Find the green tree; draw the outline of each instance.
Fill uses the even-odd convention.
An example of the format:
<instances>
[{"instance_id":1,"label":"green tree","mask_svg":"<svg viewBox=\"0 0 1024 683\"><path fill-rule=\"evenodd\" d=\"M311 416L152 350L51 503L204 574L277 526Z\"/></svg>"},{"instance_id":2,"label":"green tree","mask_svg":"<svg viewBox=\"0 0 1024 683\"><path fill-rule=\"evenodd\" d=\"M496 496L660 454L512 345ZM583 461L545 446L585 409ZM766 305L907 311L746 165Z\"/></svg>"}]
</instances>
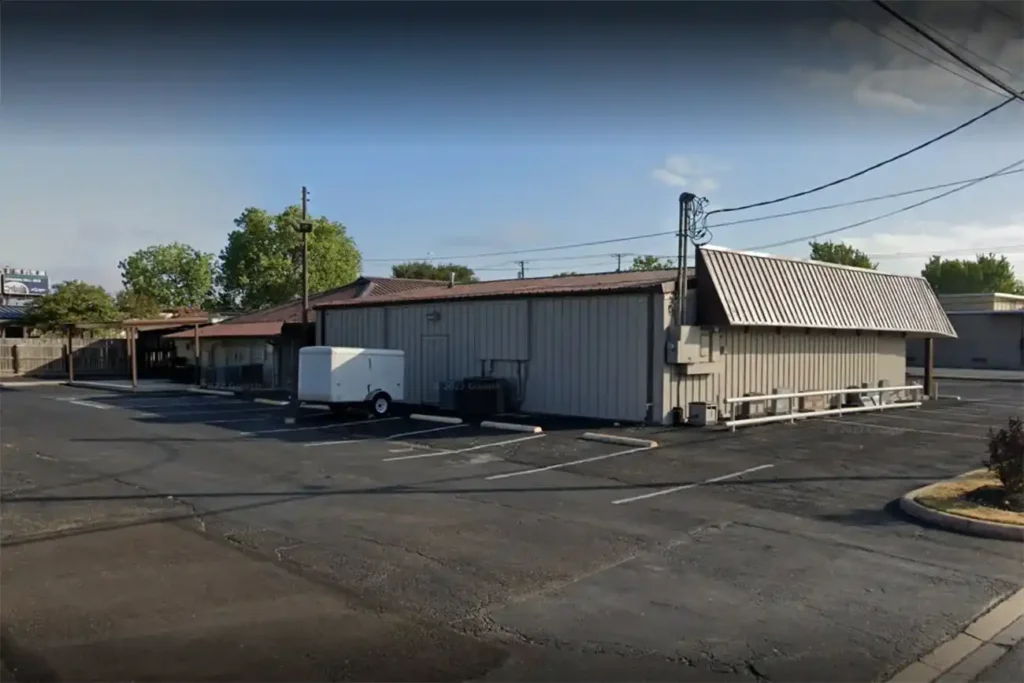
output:
<instances>
[{"instance_id":1,"label":"green tree","mask_svg":"<svg viewBox=\"0 0 1024 683\"><path fill-rule=\"evenodd\" d=\"M55 285L52 292L33 301L26 312L26 322L43 330L50 332L60 329L63 325L73 323L90 323L113 322L120 320L121 316L116 307L113 298L101 287L76 280L72 280Z\"/></svg>"},{"instance_id":2,"label":"green tree","mask_svg":"<svg viewBox=\"0 0 1024 683\"><path fill-rule=\"evenodd\" d=\"M247 207L235 221L236 229L229 234L227 244L220 254L220 266L216 281L220 290L218 302L222 307L251 309L284 303L300 296L302 292L302 243L297 228L301 220L301 210L296 206L290 206L277 216L255 207ZM362 265L360 252L342 224L322 216L308 219L314 227L308 237L309 290L313 294L348 284L359 275Z\"/></svg>"},{"instance_id":3,"label":"green tree","mask_svg":"<svg viewBox=\"0 0 1024 683\"><path fill-rule=\"evenodd\" d=\"M1017 279L1013 267L1005 256L988 255L977 255L976 260L962 259L944 259L934 255L926 264L921 274L938 294L990 293L1024 294L1024 283Z\"/></svg>"},{"instance_id":4,"label":"green tree","mask_svg":"<svg viewBox=\"0 0 1024 683\"><path fill-rule=\"evenodd\" d=\"M573 271L565 271L567 272L562 272L554 275L553 277L561 277L576 276L580 275L580 273Z\"/></svg>"},{"instance_id":5,"label":"green tree","mask_svg":"<svg viewBox=\"0 0 1024 683\"><path fill-rule=\"evenodd\" d=\"M810 258L815 261L823 262L869 269L877 269L878 264L871 261L867 254L843 242L833 242L829 241L821 242L813 241L809 243L810 249Z\"/></svg>"},{"instance_id":6,"label":"green tree","mask_svg":"<svg viewBox=\"0 0 1024 683\"><path fill-rule=\"evenodd\" d=\"M675 264L673 260L669 259L662 259L655 256L647 255L634 257L630 269L634 271L643 271L662 270L675 268Z\"/></svg>"},{"instance_id":7,"label":"green tree","mask_svg":"<svg viewBox=\"0 0 1024 683\"><path fill-rule=\"evenodd\" d=\"M188 245L175 242L168 244L151 246L135 252L119 263L122 281L125 289L150 298L160 306L167 308L182 307L200 308L210 297L213 284L214 270L214 256L197 250Z\"/></svg>"},{"instance_id":8,"label":"green tree","mask_svg":"<svg viewBox=\"0 0 1024 683\"><path fill-rule=\"evenodd\" d=\"M455 283L460 284L467 284L479 281L473 270L467 266L456 264L433 264L423 261L398 264L392 267L392 276L396 278L447 281L451 279L451 274L455 273Z\"/></svg>"},{"instance_id":9,"label":"green tree","mask_svg":"<svg viewBox=\"0 0 1024 683\"><path fill-rule=\"evenodd\" d=\"M148 295L131 290L122 290L115 298L116 307L126 319L152 319L158 317L162 310L158 302Z\"/></svg>"}]
</instances>

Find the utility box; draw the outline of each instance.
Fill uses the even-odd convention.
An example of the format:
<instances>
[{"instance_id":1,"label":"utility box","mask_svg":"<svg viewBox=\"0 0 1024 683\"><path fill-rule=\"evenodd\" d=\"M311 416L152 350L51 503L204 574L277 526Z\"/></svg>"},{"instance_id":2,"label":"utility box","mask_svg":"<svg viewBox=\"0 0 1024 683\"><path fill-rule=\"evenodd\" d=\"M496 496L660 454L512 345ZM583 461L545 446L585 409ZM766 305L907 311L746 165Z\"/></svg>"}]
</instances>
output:
<instances>
[{"instance_id":1,"label":"utility box","mask_svg":"<svg viewBox=\"0 0 1024 683\"><path fill-rule=\"evenodd\" d=\"M695 364L707 359L705 355L702 359L702 329L697 326L682 326L669 329L669 335L666 346L666 363L677 365Z\"/></svg>"},{"instance_id":2,"label":"utility box","mask_svg":"<svg viewBox=\"0 0 1024 683\"><path fill-rule=\"evenodd\" d=\"M696 426L708 426L718 424L718 411L716 405L702 402L691 402L688 407L688 424Z\"/></svg>"},{"instance_id":3,"label":"utility box","mask_svg":"<svg viewBox=\"0 0 1024 683\"><path fill-rule=\"evenodd\" d=\"M327 404L335 410L357 404L366 405L376 416L389 413L392 402L404 400L405 352L400 350L314 346L300 349L297 399L301 402Z\"/></svg>"}]
</instances>

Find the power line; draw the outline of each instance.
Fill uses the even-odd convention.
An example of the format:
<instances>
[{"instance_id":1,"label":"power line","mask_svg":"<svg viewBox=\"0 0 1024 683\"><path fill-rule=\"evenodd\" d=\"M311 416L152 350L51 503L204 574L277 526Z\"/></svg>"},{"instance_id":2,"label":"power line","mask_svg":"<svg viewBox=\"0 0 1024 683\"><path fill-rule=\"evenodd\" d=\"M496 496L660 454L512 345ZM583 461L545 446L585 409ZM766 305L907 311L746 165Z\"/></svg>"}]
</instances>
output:
<instances>
[{"instance_id":1,"label":"power line","mask_svg":"<svg viewBox=\"0 0 1024 683\"><path fill-rule=\"evenodd\" d=\"M919 19L918 23L928 28L935 34L943 38L950 43L956 45L969 54L1013 78L1019 78L1019 76L996 62L984 56L973 50L962 42L955 40L945 33L930 23Z\"/></svg>"},{"instance_id":2,"label":"power line","mask_svg":"<svg viewBox=\"0 0 1024 683\"><path fill-rule=\"evenodd\" d=\"M1002 95L1003 93L983 83L973 79L961 72L951 68L945 64L915 50L899 41L895 38L859 19L845 9L839 2L834 3L847 18L879 37L899 47L909 53L975 86L997 95ZM916 42L912 41L917 47L925 47ZM904 34L899 33L900 37L910 38Z\"/></svg>"},{"instance_id":3,"label":"power line","mask_svg":"<svg viewBox=\"0 0 1024 683\"><path fill-rule=\"evenodd\" d=\"M950 190L881 215L830 230L773 243L747 248L745 250L754 251L768 249L811 240L852 229L894 216L930 203L978 184L1024 164L1024 158L1006 167Z\"/></svg>"},{"instance_id":4,"label":"power line","mask_svg":"<svg viewBox=\"0 0 1024 683\"><path fill-rule=\"evenodd\" d=\"M941 49L958 62L1008 94L1012 98L1024 102L1024 96L994 76L976 66L943 43L908 19L881 0L872 0L875 4L910 29Z\"/></svg>"},{"instance_id":5,"label":"power line","mask_svg":"<svg viewBox=\"0 0 1024 683\"><path fill-rule=\"evenodd\" d=\"M1020 17L1015 17L1001 8L998 2L986 1L983 0L983 5L988 7L992 10L1013 22L1020 23L1024 22L1024 16Z\"/></svg>"},{"instance_id":6,"label":"power line","mask_svg":"<svg viewBox=\"0 0 1024 683\"><path fill-rule=\"evenodd\" d=\"M959 186L982 180L1022 173L1024 169L1006 171L934 185L842 202L779 213L718 223L707 227L716 228L747 224L853 206L925 192ZM363 258L364 263L386 263L391 264L426 260L457 261L559 251L568 249L607 245L667 236L676 235L676 230L594 241L565 244L556 246L456 256L437 256L389 259L377 258ZM550 260L559 261L571 259L586 259L598 257L605 258L604 254L599 255L588 254L558 257L553 259L531 259L531 261Z\"/></svg>"},{"instance_id":7,"label":"power line","mask_svg":"<svg viewBox=\"0 0 1024 683\"><path fill-rule=\"evenodd\" d=\"M714 210L709 212L705 218L715 214L746 210L775 204L809 195L838 185L864 175L908 156L948 137L989 116L1013 101L1012 97L963 122L955 127L908 150L851 174L824 184L806 190L770 200L763 201L741 206Z\"/></svg>"}]
</instances>

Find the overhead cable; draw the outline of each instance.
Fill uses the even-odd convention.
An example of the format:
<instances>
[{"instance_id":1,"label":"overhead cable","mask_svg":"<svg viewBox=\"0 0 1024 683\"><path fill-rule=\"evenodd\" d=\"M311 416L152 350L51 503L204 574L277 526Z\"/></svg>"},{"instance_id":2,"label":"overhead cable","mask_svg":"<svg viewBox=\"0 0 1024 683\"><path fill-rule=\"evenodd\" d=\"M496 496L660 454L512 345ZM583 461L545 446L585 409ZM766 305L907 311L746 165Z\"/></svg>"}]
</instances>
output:
<instances>
[{"instance_id":1,"label":"overhead cable","mask_svg":"<svg viewBox=\"0 0 1024 683\"><path fill-rule=\"evenodd\" d=\"M758 251L811 240L849 230L900 214L941 199L995 177L1020 166L1024 165L1024 158L986 176L981 177L963 185L884 214L833 229L782 241L745 248L749 251Z\"/></svg>"}]
</instances>

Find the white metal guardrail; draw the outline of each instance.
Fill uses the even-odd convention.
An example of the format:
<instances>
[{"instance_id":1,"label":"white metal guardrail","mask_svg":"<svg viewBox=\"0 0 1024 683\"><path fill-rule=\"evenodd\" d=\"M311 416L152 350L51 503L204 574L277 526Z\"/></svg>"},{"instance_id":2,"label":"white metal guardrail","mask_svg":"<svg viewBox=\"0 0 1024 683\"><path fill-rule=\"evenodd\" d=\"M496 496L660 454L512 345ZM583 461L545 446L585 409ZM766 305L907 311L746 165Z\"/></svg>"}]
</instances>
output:
<instances>
[{"instance_id":1,"label":"white metal guardrail","mask_svg":"<svg viewBox=\"0 0 1024 683\"><path fill-rule=\"evenodd\" d=\"M733 431L740 426L781 422L794 422L799 419L812 417L876 411L898 408L921 407L921 394L924 390L923 386L914 384L896 387L877 387L849 388L735 397L726 399L725 403L733 407L744 403L765 402L789 400L787 412L754 417L732 418L723 423ZM831 396L851 394L883 394L891 392L908 392L916 396L912 399L887 403L880 402L875 405L842 407L811 411L799 411L798 400L805 397Z\"/></svg>"}]
</instances>

